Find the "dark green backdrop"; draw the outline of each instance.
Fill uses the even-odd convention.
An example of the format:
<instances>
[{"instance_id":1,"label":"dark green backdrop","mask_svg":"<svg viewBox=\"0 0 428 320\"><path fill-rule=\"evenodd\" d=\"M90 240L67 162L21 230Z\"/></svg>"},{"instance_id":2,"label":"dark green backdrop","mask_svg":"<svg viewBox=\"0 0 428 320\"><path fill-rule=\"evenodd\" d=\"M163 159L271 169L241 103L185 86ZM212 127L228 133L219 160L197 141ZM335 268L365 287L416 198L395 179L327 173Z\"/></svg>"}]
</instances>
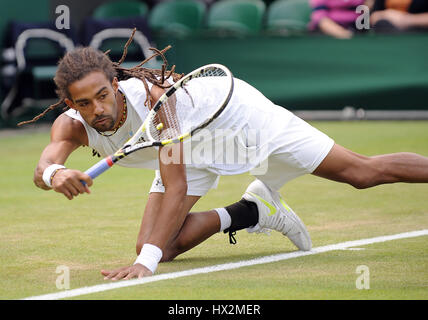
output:
<instances>
[{"instance_id":1,"label":"dark green backdrop","mask_svg":"<svg viewBox=\"0 0 428 320\"><path fill-rule=\"evenodd\" d=\"M214 62L224 64L230 68L234 75L250 83L275 102L290 109L340 109L346 106L351 106L372 109L428 109L428 33L422 34L390 35L361 35L349 40L340 40L319 36L280 37L264 36L237 38L213 38L199 37L180 39L157 38L157 44L160 49L169 44L174 45L167 56L175 64L179 72L187 72L201 65Z\"/></svg>"}]
</instances>

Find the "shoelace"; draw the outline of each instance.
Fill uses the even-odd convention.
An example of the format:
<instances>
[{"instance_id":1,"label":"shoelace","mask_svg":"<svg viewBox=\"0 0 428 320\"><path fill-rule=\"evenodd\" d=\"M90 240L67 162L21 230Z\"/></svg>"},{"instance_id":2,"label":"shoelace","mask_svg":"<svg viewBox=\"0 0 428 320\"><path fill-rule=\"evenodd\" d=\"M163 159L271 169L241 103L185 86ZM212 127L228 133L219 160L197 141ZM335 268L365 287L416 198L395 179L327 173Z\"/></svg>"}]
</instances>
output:
<instances>
[{"instance_id":1,"label":"shoelace","mask_svg":"<svg viewBox=\"0 0 428 320\"><path fill-rule=\"evenodd\" d=\"M229 243L235 245L237 242L236 237L235 239L236 231L229 231Z\"/></svg>"},{"instance_id":2,"label":"shoelace","mask_svg":"<svg viewBox=\"0 0 428 320\"><path fill-rule=\"evenodd\" d=\"M277 230L278 229L283 229L286 223L287 218L285 215L281 214L278 214L273 217L272 218L271 223L266 227L262 228L258 231L256 232L260 233L262 232L266 234L270 234L270 231L273 229ZM292 227L292 226L282 234L286 235L291 231ZM280 227L280 228L277 227L281 226Z\"/></svg>"}]
</instances>

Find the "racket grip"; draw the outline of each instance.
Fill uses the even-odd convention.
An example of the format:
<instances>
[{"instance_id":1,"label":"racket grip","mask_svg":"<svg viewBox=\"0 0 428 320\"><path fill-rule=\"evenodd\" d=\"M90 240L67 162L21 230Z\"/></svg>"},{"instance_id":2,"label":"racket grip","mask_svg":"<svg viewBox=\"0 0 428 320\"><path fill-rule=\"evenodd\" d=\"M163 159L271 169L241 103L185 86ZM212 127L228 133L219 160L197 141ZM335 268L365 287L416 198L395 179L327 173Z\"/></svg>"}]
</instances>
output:
<instances>
[{"instance_id":1,"label":"racket grip","mask_svg":"<svg viewBox=\"0 0 428 320\"><path fill-rule=\"evenodd\" d=\"M101 160L97 163L87 170L84 172L87 174L93 179L94 179L100 175L102 173L109 169L114 163L111 158L112 157L107 157ZM83 181L81 181L83 185L86 185L87 184Z\"/></svg>"}]
</instances>

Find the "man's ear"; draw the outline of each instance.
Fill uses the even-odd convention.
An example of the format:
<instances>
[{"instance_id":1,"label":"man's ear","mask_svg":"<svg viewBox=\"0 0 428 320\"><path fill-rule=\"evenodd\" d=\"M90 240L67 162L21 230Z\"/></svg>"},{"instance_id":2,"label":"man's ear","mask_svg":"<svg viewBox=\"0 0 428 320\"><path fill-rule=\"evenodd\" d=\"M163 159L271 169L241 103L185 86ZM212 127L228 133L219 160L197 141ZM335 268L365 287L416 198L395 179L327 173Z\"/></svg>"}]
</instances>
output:
<instances>
[{"instance_id":1,"label":"man's ear","mask_svg":"<svg viewBox=\"0 0 428 320\"><path fill-rule=\"evenodd\" d=\"M112 86L115 94L117 94L117 93L119 86L117 77L114 77L112 82Z\"/></svg>"},{"instance_id":2,"label":"man's ear","mask_svg":"<svg viewBox=\"0 0 428 320\"><path fill-rule=\"evenodd\" d=\"M65 98L64 101L67 106L72 109L77 109L74 107L74 103L72 102L73 101L67 98Z\"/></svg>"}]
</instances>

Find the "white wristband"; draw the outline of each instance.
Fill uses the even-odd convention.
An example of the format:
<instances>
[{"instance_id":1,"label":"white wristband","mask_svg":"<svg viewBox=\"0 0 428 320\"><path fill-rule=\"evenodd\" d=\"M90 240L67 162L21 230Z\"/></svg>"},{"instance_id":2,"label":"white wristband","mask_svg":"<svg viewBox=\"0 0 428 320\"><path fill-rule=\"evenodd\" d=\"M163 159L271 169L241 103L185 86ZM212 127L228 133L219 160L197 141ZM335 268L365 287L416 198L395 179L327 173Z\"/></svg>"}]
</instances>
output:
<instances>
[{"instance_id":1,"label":"white wristband","mask_svg":"<svg viewBox=\"0 0 428 320\"><path fill-rule=\"evenodd\" d=\"M44 170L42 177L43 180L46 185L47 186L51 188L52 187L51 182L51 178L52 176L57 170L66 168L65 166L58 164L53 164L49 166Z\"/></svg>"},{"instance_id":2,"label":"white wristband","mask_svg":"<svg viewBox=\"0 0 428 320\"><path fill-rule=\"evenodd\" d=\"M141 264L146 267L154 274L158 265L158 264L161 259L163 254L161 249L156 246L147 243L145 244L144 244L139 255L136 260L134 264Z\"/></svg>"}]
</instances>

